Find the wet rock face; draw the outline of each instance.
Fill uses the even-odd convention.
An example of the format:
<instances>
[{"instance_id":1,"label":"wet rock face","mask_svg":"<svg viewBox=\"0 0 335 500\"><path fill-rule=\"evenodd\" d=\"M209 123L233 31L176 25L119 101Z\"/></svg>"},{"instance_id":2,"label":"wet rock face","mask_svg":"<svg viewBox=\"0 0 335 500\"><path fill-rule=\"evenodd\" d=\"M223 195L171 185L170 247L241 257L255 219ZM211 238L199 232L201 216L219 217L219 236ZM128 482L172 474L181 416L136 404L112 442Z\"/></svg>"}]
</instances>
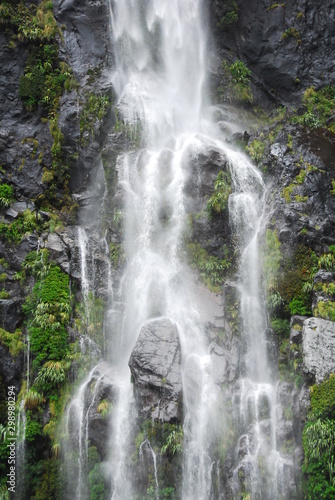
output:
<instances>
[{"instance_id":1,"label":"wet rock face","mask_svg":"<svg viewBox=\"0 0 335 500\"><path fill-rule=\"evenodd\" d=\"M303 370L307 378L314 382L319 383L326 379L329 375L335 371L335 323L324 319L312 317L304 321L302 334L303 360Z\"/></svg>"},{"instance_id":2,"label":"wet rock face","mask_svg":"<svg viewBox=\"0 0 335 500\"><path fill-rule=\"evenodd\" d=\"M181 421L182 403L181 354L178 331L175 325L167 318L160 318L151 321L143 326L129 360L129 364L134 383L134 393L138 404L140 416L146 419L156 419L167 422Z\"/></svg>"},{"instance_id":3,"label":"wet rock face","mask_svg":"<svg viewBox=\"0 0 335 500\"><path fill-rule=\"evenodd\" d=\"M287 103L298 102L301 94L306 87L324 85L325 81L330 84L335 82L335 72L332 62L333 58L335 26L335 9L332 0L316 3L311 0L290 1L283 3L275 3L271 1L259 1L237 0L238 10L238 21L228 26L220 23L225 14L230 10L233 3L220 0L212 0L210 10L212 27L221 58L231 61L233 53L233 59L242 59L252 71L256 92L261 99L267 97L273 101L277 100Z\"/></svg>"}]
</instances>

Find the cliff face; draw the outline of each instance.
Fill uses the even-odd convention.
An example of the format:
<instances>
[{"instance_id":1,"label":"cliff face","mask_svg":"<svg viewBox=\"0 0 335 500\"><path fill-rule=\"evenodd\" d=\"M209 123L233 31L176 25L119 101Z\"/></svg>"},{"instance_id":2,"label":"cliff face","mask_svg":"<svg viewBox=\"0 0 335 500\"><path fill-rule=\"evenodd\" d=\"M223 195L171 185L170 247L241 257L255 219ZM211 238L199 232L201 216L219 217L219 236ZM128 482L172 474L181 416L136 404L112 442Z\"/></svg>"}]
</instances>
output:
<instances>
[{"instance_id":1,"label":"cliff face","mask_svg":"<svg viewBox=\"0 0 335 500\"><path fill-rule=\"evenodd\" d=\"M2 400L9 385L15 385L28 413L29 438L27 452L32 461L22 493L27 498L39 492L39 498L58 498L57 484L46 494L46 485L62 472L57 449L61 438L54 430L68 402L67 386L81 373L81 367L113 350L113 346L104 344L103 310L107 307L109 292L106 276L119 283L124 258L121 246L123 195L117 184L116 155L134 146L134 139L115 112L114 95L109 76L114 63L110 29L110 5L104 1L57 0L52 5L58 28L52 39L20 37L20 23L1 11L5 28L1 36L0 65L0 144L1 186L10 186L11 194L1 202L0 247L1 298L0 303L0 379ZM211 1L209 22L213 33L209 59L214 96L227 79L221 64L242 60L250 71L254 104L263 105L269 114L256 133L244 115L251 107L236 111L229 103L219 103L221 121L231 125L230 141L236 140L261 168L268 186L267 210L261 244L265 256L264 285L270 322L269 339L275 370L280 370L279 398L292 409L279 415L279 442L296 450L292 474L298 476L302 461L301 432L306 422L309 405L309 384L331 384L335 328L334 282L335 262L335 173L333 161L335 150L333 123L335 95L327 93L327 112L319 111L319 94L312 94L307 110L317 121L292 122L293 115L270 115L276 105L294 106L304 112L302 97L305 90L313 86L318 90L335 84L334 56L335 8L331 0L318 5L311 0L273 4L269 1ZM191 226L185 238L190 266L219 298L201 286L194 293L195 300L206 304L204 315L213 362L217 369L217 385L227 389L227 400L232 396L239 369L239 356L243 348L239 338L238 292L230 281L237 266L233 256L230 263L231 274L208 272L205 262L209 261L216 271L236 250L228 220L227 203L218 208L214 198L218 179L230 188L228 163L214 149L194 159L194 178L190 178L184 191ZM150 377L136 361L145 342L140 338L130 359L141 416L135 427L139 437L146 431L161 449L172 432L177 446L181 447L181 394L178 363L172 374L158 363L150 365ZM108 426L106 418L116 398L110 368L105 364L87 383L85 401L93 458L87 471L97 473L99 460L107 457L105 434ZM61 300L65 311L56 354L44 353L38 333L41 326L33 308L45 303L38 290L49 290L54 272L58 281L69 280L72 298ZM52 95L47 92L46 76L37 84L38 103L30 104L22 86L22 76L32 74L46 62L52 65L51 79L67 74ZM143 439L144 463L133 465L139 490L146 494L153 471L151 444ZM36 385L41 394L24 393L47 363L58 363L58 381L44 390ZM161 454L167 488L176 483L181 471L180 454L169 451ZM228 442L222 485L229 499L235 458ZM167 399L166 424L148 429L151 411L160 411L161 395ZM59 301L49 296L50 315L59 320ZM80 241L79 225L90 230L90 245ZM27 328L34 330L32 351L28 353ZM171 344L180 355L174 328L171 324ZM38 44L56 53L53 57L39 54ZM93 296L86 293L84 278L93 281ZM87 276L83 276L83 247L87 253ZM0 423L6 424L5 406L0 405ZM37 254L45 249L49 254L41 264ZM88 388L93 380L99 382L93 396ZM145 363L154 348L151 344L148 352L142 352ZM291 484L289 494L303 495ZM123 307L121 300L115 306L121 314ZM30 478L38 473L37 485ZM213 203L208 216L208 199ZM44 10L46 2L37 2ZM243 455L243 442L238 453ZM222 286L225 308L223 314Z\"/></svg>"},{"instance_id":2,"label":"cliff face","mask_svg":"<svg viewBox=\"0 0 335 500\"><path fill-rule=\"evenodd\" d=\"M261 99L265 99L273 103L295 106L299 105L302 93L307 87L334 84L335 76L333 61L335 8L331 0L318 5L311 0L304 0L275 3L270 0L253 2L242 0L226 2L215 0L211 2L211 24L219 57L230 61L238 57L252 70L252 81L257 88Z\"/></svg>"}]
</instances>

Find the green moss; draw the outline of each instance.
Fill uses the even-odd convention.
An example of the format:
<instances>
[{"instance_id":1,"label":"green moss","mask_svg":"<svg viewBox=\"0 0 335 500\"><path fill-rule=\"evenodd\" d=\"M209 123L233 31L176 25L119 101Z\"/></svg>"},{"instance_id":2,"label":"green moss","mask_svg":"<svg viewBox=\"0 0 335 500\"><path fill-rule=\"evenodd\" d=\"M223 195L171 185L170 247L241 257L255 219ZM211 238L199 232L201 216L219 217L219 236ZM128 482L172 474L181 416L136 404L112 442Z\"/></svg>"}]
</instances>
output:
<instances>
[{"instance_id":1,"label":"green moss","mask_svg":"<svg viewBox=\"0 0 335 500\"><path fill-rule=\"evenodd\" d=\"M215 215L222 214L226 210L228 202L229 195L231 194L231 177L229 172L220 171L216 180L214 192L208 201L207 205L207 209L211 215L217 214Z\"/></svg>"},{"instance_id":2,"label":"green moss","mask_svg":"<svg viewBox=\"0 0 335 500\"><path fill-rule=\"evenodd\" d=\"M0 329L0 342L8 348L10 353L13 357L17 357L23 350L24 348L24 344L22 340L22 333L20 330L16 330L15 333L10 333L1 328Z\"/></svg>"},{"instance_id":3,"label":"green moss","mask_svg":"<svg viewBox=\"0 0 335 500\"><path fill-rule=\"evenodd\" d=\"M308 201L308 196L304 196L296 195L295 197L295 201L299 203L304 203Z\"/></svg>"},{"instance_id":4,"label":"green moss","mask_svg":"<svg viewBox=\"0 0 335 500\"><path fill-rule=\"evenodd\" d=\"M300 33L293 27L289 27L291 28L286 29L282 35L281 36L281 40L284 41L290 38L295 38L297 41L298 46L301 42L301 40Z\"/></svg>"},{"instance_id":5,"label":"green moss","mask_svg":"<svg viewBox=\"0 0 335 500\"><path fill-rule=\"evenodd\" d=\"M275 288L283 299L284 303L284 309L286 313L297 314L305 312L307 315L311 314L311 289L305 286L307 283L311 283L317 270L317 258L313 252L308 248L300 245L296 250L292 258L284 259L282 265L280 272L276 281Z\"/></svg>"},{"instance_id":6,"label":"green moss","mask_svg":"<svg viewBox=\"0 0 335 500\"><path fill-rule=\"evenodd\" d=\"M268 7L268 11L274 10L275 9L279 7L284 8L285 8L285 4L284 3L278 4L280 3L276 3L272 4L272 5Z\"/></svg>"},{"instance_id":7,"label":"green moss","mask_svg":"<svg viewBox=\"0 0 335 500\"><path fill-rule=\"evenodd\" d=\"M310 395L311 399L311 410L313 415L319 418L335 418L335 374L331 374L329 379L323 382L319 385L312 385Z\"/></svg>"},{"instance_id":8,"label":"green moss","mask_svg":"<svg viewBox=\"0 0 335 500\"><path fill-rule=\"evenodd\" d=\"M331 301L320 301L313 310L314 316L323 318L331 321L335 321L335 302Z\"/></svg>"}]
</instances>

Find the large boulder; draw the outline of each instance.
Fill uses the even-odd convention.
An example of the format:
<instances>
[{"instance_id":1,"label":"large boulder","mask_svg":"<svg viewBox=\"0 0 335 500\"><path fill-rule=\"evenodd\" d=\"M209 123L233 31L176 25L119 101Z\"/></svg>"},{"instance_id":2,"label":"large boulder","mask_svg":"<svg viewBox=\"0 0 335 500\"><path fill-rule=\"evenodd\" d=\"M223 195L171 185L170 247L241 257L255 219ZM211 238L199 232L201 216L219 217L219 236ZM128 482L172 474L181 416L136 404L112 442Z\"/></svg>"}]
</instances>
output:
<instances>
[{"instance_id":1,"label":"large boulder","mask_svg":"<svg viewBox=\"0 0 335 500\"><path fill-rule=\"evenodd\" d=\"M180 421L182 409L181 352L178 331L175 325L167 318L159 318L149 322L142 327L137 341L130 357L129 364L134 382L134 391L141 416L147 419L152 418L167 422Z\"/></svg>"},{"instance_id":2,"label":"large boulder","mask_svg":"<svg viewBox=\"0 0 335 500\"><path fill-rule=\"evenodd\" d=\"M328 377L331 373L335 372L335 323L324 319L312 317L304 321L302 335L303 359L303 370L307 377L319 384Z\"/></svg>"}]
</instances>

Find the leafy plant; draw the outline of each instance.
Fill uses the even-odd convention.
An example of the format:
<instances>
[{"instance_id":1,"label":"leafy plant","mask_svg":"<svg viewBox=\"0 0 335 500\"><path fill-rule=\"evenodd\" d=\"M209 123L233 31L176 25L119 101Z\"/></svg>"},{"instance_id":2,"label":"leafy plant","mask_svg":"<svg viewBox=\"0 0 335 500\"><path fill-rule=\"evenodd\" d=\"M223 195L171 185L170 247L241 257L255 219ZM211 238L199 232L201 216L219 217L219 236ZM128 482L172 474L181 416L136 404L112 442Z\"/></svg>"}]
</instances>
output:
<instances>
[{"instance_id":1,"label":"leafy plant","mask_svg":"<svg viewBox=\"0 0 335 500\"><path fill-rule=\"evenodd\" d=\"M207 208L210 214L219 214L224 212L227 207L228 199L231 192L231 178L229 172L220 171L216 180L214 192L208 201Z\"/></svg>"},{"instance_id":2,"label":"leafy plant","mask_svg":"<svg viewBox=\"0 0 335 500\"><path fill-rule=\"evenodd\" d=\"M181 426L179 426L174 429L171 432L168 436L166 441L163 445L161 449L162 454L166 453L170 453L172 455L177 454L182 452L183 446L183 430Z\"/></svg>"},{"instance_id":3,"label":"leafy plant","mask_svg":"<svg viewBox=\"0 0 335 500\"><path fill-rule=\"evenodd\" d=\"M191 262L191 268L199 270L204 283L213 291L218 291L222 283L227 271L231 265L230 261L226 259L220 259L210 255L199 244L193 243L189 243L187 247Z\"/></svg>"},{"instance_id":4,"label":"leafy plant","mask_svg":"<svg viewBox=\"0 0 335 500\"><path fill-rule=\"evenodd\" d=\"M53 388L58 387L64 383L66 379L66 376L63 363L59 361L47 361L40 370L35 380L35 385L41 389L39 390L48 390Z\"/></svg>"},{"instance_id":5,"label":"leafy plant","mask_svg":"<svg viewBox=\"0 0 335 500\"><path fill-rule=\"evenodd\" d=\"M12 201L13 199L13 187L5 183L1 183L0 186L0 205L3 207L8 207Z\"/></svg>"},{"instance_id":6,"label":"leafy plant","mask_svg":"<svg viewBox=\"0 0 335 500\"><path fill-rule=\"evenodd\" d=\"M22 340L22 333L20 330L16 330L15 333L10 333L1 328L0 329L0 342L8 348L10 353L12 357L17 357L24 348L24 344Z\"/></svg>"}]
</instances>

